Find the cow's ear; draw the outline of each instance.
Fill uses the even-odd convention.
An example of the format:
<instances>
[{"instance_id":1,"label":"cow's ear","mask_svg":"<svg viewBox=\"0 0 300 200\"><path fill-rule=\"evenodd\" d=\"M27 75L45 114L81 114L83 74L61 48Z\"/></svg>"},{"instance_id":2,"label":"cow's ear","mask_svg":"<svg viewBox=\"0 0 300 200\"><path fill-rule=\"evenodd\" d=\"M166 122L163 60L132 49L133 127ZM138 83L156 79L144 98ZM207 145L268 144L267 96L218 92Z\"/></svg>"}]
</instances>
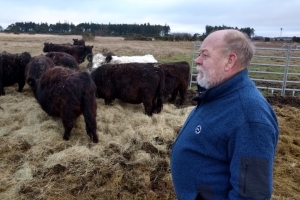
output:
<instances>
[{"instance_id":1,"label":"cow's ear","mask_svg":"<svg viewBox=\"0 0 300 200\"><path fill-rule=\"evenodd\" d=\"M33 78L29 77L28 79L27 77L27 84L31 86L31 87L35 86L35 80Z\"/></svg>"},{"instance_id":2,"label":"cow's ear","mask_svg":"<svg viewBox=\"0 0 300 200\"><path fill-rule=\"evenodd\" d=\"M108 55L105 60L106 60L107 64L108 63L112 60L112 56L110 55Z\"/></svg>"}]
</instances>

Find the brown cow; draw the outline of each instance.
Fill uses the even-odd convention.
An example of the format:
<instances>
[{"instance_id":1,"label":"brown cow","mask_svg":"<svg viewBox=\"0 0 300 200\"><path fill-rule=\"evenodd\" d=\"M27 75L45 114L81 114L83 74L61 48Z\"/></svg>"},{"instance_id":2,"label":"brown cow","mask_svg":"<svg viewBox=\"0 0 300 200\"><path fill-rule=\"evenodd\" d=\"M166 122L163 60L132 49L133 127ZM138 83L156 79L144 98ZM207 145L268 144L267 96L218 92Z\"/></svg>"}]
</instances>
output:
<instances>
[{"instance_id":1,"label":"brown cow","mask_svg":"<svg viewBox=\"0 0 300 200\"><path fill-rule=\"evenodd\" d=\"M60 66L67 67L74 69L79 70L79 67L77 62L74 57L69 54L62 52L50 52L44 55L52 59L56 66Z\"/></svg>"},{"instance_id":2,"label":"brown cow","mask_svg":"<svg viewBox=\"0 0 300 200\"><path fill-rule=\"evenodd\" d=\"M155 64L153 65L160 68L164 71L165 75L165 82L164 97L165 99L169 98L170 102L174 102L179 91L180 97L180 103L178 104L183 105L185 102L187 97L187 93L190 76L190 67L188 63L184 61L183 62L179 62L161 63ZM171 98L168 97L170 96L171 94Z\"/></svg>"},{"instance_id":3,"label":"brown cow","mask_svg":"<svg viewBox=\"0 0 300 200\"><path fill-rule=\"evenodd\" d=\"M29 62L31 58L31 57L30 53L26 52L24 52L20 54L11 54L4 51L0 55L0 60L2 61L0 67L0 95L5 95L4 87L6 86L10 86L16 83L18 83L18 92L22 92L23 88L25 84L25 76L24 74L26 66Z\"/></svg>"},{"instance_id":4,"label":"brown cow","mask_svg":"<svg viewBox=\"0 0 300 200\"><path fill-rule=\"evenodd\" d=\"M163 71L159 68L153 66L153 64L147 63L125 63L123 64L106 64L99 67L92 71L91 76L95 83L97 87L97 98L104 98L105 104L109 104L116 98L127 103L138 104L143 103L145 109L145 113L150 116L154 113L160 113L163 107L163 100L162 102L165 77Z\"/></svg>"},{"instance_id":5,"label":"brown cow","mask_svg":"<svg viewBox=\"0 0 300 200\"><path fill-rule=\"evenodd\" d=\"M76 45L58 44L48 43L44 43L43 53L44 52L64 52L69 54L73 56L77 62L79 64L84 62L87 55L92 53L93 46L80 45Z\"/></svg>"},{"instance_id":6,"label":"brown cow","mask_svg":"<svg viewBox=\"0 0 300 200\"><path fill-rule=\"evenodd\" d=\"M39 80L35 80L36 86L33 91L36 99L44 111L51 116L61 117L64 128L65 129L63 139L68 141L75 121L83 113L86 125L86 132L93 142L98 143L98 137L96 133L96 111L97 107L95 93L96 95L96 87L88 72L81 72L68 68L58 66L58 67L49 68L44 72Z\"/></svg>"}]
</instances>

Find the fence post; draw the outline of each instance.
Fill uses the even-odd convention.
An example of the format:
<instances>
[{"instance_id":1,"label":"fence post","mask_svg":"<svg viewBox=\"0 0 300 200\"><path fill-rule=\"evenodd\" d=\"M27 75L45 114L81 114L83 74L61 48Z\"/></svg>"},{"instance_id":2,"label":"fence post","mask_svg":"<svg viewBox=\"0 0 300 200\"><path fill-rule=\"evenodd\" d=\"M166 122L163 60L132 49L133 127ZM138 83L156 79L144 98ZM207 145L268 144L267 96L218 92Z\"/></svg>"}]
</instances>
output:
<instances>
[{"instance_id":1,"label":"fence post","mask_svg":"<svg viewBox=\"0 0 300 200\"><path fill-rule=\"evenodd\" d=\"M202 44L198 41L199 42L195 42L194 45L192 55L192 60L191 67L190 72L191 70L190 77L190 81L189 88L191 88L193 81L194 83L193 78L195 76L196 76L198 75L193 73L194 69L196 69L195 62L194 64L195 56L196 54L198 58L199 53L199 49L201 45ZM196 52L196 47L198 47L197 51Z\"/></svg>"},{"instance_id":2,"label":"fence post","mask_svg":"<svg viewBox=\"0 0 300 200\"><path fill-rule=\"evenodd\" d=\"M288 73L290 62L290 57L292 45L288 46L287 45L288 49L286 55L286 62L284 70L284 74L283 81L282 85L281 96L285 96L285 92L287 79ZM285 46L286 46L285 44L282 48Z\"/></svg>"}]
</instances>

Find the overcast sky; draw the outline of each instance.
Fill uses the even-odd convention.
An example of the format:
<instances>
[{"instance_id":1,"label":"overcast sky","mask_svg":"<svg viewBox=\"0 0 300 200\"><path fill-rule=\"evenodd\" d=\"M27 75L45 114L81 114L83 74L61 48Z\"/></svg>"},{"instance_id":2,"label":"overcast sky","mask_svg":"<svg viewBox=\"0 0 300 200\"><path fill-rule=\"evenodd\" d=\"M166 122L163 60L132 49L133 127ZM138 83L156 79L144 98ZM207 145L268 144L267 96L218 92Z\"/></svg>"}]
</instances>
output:
<instances>
[{"instance_id":1,"label":"overcast sky","mask_svg":"<svg viewBox=\"0 0 300 200\"><path fill-rule=\"evenodd\" d=\"M255 29L255 35L268 37L291 36L295 36L300 37L300 0L289 0L285 1L281 0L79 0L66 1L62 0L0 0L0 25L5 29L9 25L18 22L29 22L54 24L58 22L62 23L66 22L78 25L79 23L90 22L101 24L140 24L149 23L152 25L169 25L171 29L171 33L197 33L201 34L205 32L205 25L216 26L225 26L241 28L249 27Z\"/></svg>"}]
</instances>

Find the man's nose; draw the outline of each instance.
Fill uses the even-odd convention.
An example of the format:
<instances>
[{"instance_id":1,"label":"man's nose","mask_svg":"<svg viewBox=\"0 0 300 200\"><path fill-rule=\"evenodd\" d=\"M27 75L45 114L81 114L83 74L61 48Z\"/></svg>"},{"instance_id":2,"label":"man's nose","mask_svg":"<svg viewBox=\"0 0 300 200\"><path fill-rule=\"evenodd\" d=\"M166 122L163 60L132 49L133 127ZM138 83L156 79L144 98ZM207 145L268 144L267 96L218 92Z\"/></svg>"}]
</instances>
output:
<instances>
[{"instance_id":1,"label":"man's nose","mask_svg":"<svg viewBox=\"0 0 300 200\"><path fill-rule=\"evenodd\" d=\"M200 55L195 59L194 58L194 63L199 64L201 64L201 60Z\"/></svg>"}]
</instances>

